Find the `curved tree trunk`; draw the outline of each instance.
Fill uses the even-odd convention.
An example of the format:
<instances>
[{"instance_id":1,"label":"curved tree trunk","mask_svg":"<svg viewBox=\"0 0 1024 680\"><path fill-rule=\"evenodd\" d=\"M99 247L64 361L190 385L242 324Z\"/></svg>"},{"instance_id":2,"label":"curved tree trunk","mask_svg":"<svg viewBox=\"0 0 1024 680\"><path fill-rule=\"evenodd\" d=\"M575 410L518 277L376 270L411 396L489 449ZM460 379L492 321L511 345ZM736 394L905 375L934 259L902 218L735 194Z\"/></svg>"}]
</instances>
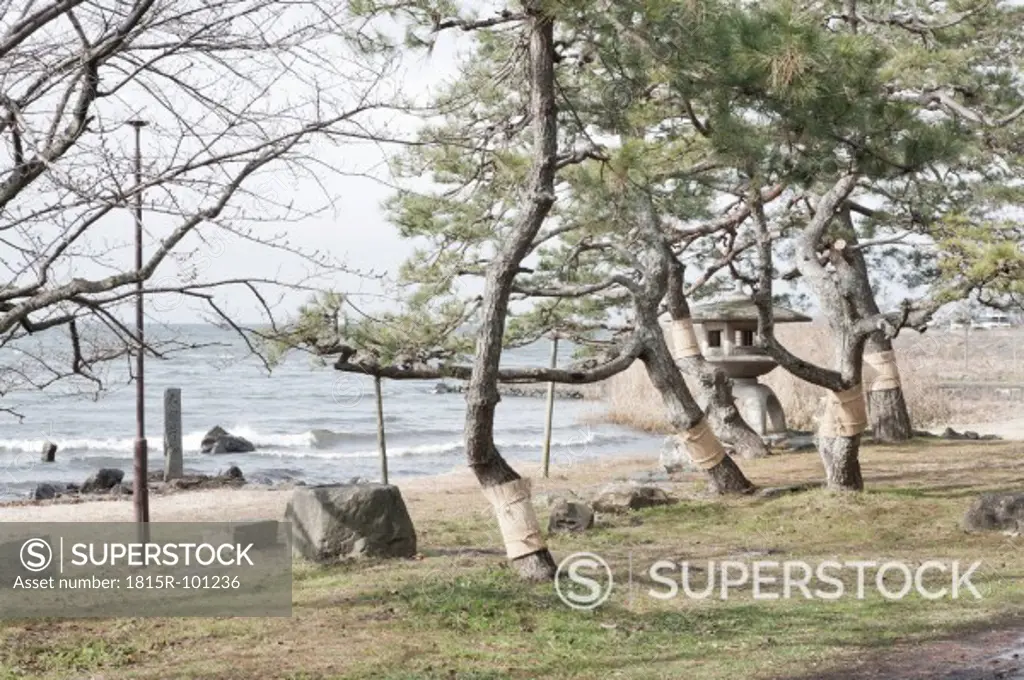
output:
<instances>
[{"instance_id":1,"label":"curved tree trunk","mask_svg":"<svg viewBox=\"0 0 1024 680\"><path fill-rule=\"evenodd\" d=\"M482 487L498 486L519 479L520 475L505 461L493 444L490 455L480 463L473 465L473 471ZM543 581L553 579L557 566L550 552L546 549L511 560L511 565L521 578L534 581Z\"/></svg>"},{"instance_id":2,"label":"curved tree trunk","mask_svg":"<svg viewBox=\"0 0 1024 680\"><path fill-rule=\"evenodd\" d=\"M672 425L681 431L691 430L706 416L689 391L666 343L664 335L655 314L644 314L644 318L638 318L637 322L644 326L644 350L640 356L651 382L662 396ZM718 494L740 494L749 493L757 489L727 454L718 464L706 471L709 491Z\"/></svg>"},{"instance_id":3,"label":"curved tree trunk","mask_svg":"<svg viewBox=\"0 0 1024 680\"><path fill-rule=\"evenodd\" d=\"M870 385L866 385L866 394L870 428L876 441L885 442L896 442L907 441L913 437L913 427L901 385L890 389L871 389ZM866 354L892 350L892 343L877 333L868 339L865 349Z\"/></svg>"},{"instance_id":4,"label":"curved tree trunk","mask_svg":"<svg viewBox=\"0 0 1024 680\"><path fill-rule=\"evenodd\" d=\"M713 366L699 353L688 356L677 356L676 361L680 369L688 376L695 380L707 402L708 417L715 432L723 442L731 445L739 456L746 459L759 458L769 455L768 447L762 438L746 423L735 404L731 381L724 371ZM690 310L684 291L683 265L674 257L669 257L666 300L669 313L674 321L690 320Z\"/></svg>"},{"instance_id":5,"label":"curved tree trunk","mask_svg":"<svg viewBox=\"0 0 1024 680\"><path fill-rule=\"evenodd\" d=\"M859 460L859 453L861 438L860 434L849 437L819 437L818 448L826 473L826 488L838 491L862 491L864 487Z\"/></svg>"},{"instance_id":6,"label":"curved tree trunk","mask_svg":"<svg viewBox=\"0 0 1024 680\"><path fill-rule=\"evenodd\" d=\"M557 158L557 113L555 101L553 23L538 0L523 2L528 15L530 90L530 112L533 135L532 165L524 193L522 214L501 244L487 267L473 367L466 391L465 447L468 461L481 485L486 488L505 484L520 478L497 451L493 435L495 410L500 398L497 387L504 329L512 286L519 267L554 203L554 181ZM525 555L510 555L513 568L526 580L549 580L554 578L556 565L540 536L539 527L530 542L541 548ZM515 540L502 534L509 552Z\"/></svg>"},{"instance_id":7,"label":"curved tree trunk","mask_svg":"<svg viewBox=\"0 0 1024 680\"><path fill-rule=\"evenodd\" d=\"M714 431L724 443L729 444L741 458L752 459L768 456L770 452L764 440L746 423L735 404L730 379L723 371L715 368L701 356L676 358L681 370L696 381L707 400L707 412Z\"/></svg>"},{"instance_id":8,"label":"curved tree trunk","mask_svg":"<svg viewBox=\"0 0 1024 680\"><path fill-rule=\"evenodd\" d=\"M739 466L727 455L719 465L707 471L708 483L708 490L716 495L749 494L756 490L756 486L746 478Z\"/></svg>"}]
</instances>

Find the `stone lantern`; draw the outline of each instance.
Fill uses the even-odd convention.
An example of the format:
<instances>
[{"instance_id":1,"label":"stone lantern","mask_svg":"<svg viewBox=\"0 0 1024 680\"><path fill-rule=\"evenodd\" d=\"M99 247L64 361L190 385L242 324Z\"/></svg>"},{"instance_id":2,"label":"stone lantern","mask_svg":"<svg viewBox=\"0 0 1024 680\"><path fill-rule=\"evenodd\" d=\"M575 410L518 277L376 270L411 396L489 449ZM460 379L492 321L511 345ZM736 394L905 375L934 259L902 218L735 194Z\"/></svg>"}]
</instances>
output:
<instances>
[{"instance_id":1,"label":"stone lantern","mask_svg":"<svg viewBox=\"0 0 1024 680\"><path fill-rule=\"evenodd\" d=\"M741 414L754 431L763 436L787 433L784 413L781 404L771 388L759 382L757 378L776 368L777 364L764 350L756 345L758 311L753 301L744 296L734 296L715 302L693 307L691 311L694 328L704 358L717 368L721 368L733 381L733 394ZM809 322L809 317L787 308L774 306L774 323Z\"/></svg>"}]
</instances>

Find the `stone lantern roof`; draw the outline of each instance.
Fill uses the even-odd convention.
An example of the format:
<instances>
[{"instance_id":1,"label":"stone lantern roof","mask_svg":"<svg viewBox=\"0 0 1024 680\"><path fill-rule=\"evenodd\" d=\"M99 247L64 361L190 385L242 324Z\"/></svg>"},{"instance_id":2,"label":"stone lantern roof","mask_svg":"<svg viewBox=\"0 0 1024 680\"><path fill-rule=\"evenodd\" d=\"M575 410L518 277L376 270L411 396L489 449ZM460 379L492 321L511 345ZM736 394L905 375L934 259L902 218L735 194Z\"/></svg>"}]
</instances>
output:
<instances>
[{"instance_id":1,"label":"stone lantern roof","mask_svg":"<svg viewBox=\"0 0 1024 680\"><path fill-rule=\"evenodd\" d=\"M752 300L744 296L734 296L722 300L695 306L691 309L691 317L694 323L723 322L758 322L758 312L757 307ZM773 307L775 323L806 322L813 321L810 317L788 308L777 305Z\"/></svg>"}]
</instances>

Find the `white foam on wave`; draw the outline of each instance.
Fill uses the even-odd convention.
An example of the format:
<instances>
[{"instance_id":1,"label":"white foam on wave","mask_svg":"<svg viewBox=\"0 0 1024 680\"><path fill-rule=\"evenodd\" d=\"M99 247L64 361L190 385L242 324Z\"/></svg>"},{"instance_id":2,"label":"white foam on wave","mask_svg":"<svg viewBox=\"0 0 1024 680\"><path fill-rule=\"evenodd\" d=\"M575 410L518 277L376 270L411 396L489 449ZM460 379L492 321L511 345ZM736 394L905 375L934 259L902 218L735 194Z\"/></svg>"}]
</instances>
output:
<instances>
[{"instance_id":1,"label":"white foam on wave","mask_svg":"<svg viewBox=\"0 0 1024 680\"><path fill-rule=\"evenodd\" d=\"M59 451L92 452L99 454L108 454L114 452L131 452L134 448L134 438L81 439L73 438L71 439L26 439L0 440L0 453L22 454L24 453L39 454L45 441L51 441L57 444Z\"/></svg>"},{"instance_id":2,"label":"white foam on wave","mask_svg":"<svg viewBox=\"0 0 1024 680\"><path fill-rule=\"evenodd\" d=\"M573 436L552 439L552 450L574 456L583 454L588 446L615 443L629 438L619 434L600 434L588 429ZM462 453L464 449L464 440L458 439L438 443L401 446L387 446L387 457L404 457L425 456L442 457ZM258 450L253 455L272 456L280 458L343 459L376 458L380 453L375 449L351 451L309 450ZM536 440L524 439L507 440L499 438L494 442L499 449L518 450L541 450L542 442L539 436Z\"/></svg>"},{"instance_id":3,"label":"white foam on wave","mask_svg":"<svg viewBox=\"0 0 1024 680\"><path fill-rule=\"evenodd\" d=\"M0 440L0 454L30 454L38 456L45 441L51 441L58 446L58 456L62 452L83 457L107 456L112 454L131 453L134 449L134 437L118 438L110 438L52 438ZM313 430L300 433L261 433L248 426L242 426L227 428L232 434L246 438L258 448L280 449L285 448L312 448L324 431ZM206 430L191 432L183 435L183 445L186 452L198 452ZM345 433L331 433L331 437L343 438ZM149 438L151 449L155 444L152 434Z\"/></svg>"},{"instance_id":4,"label":"white foam on wave","mask_svg":"<svg viewBox=\"0 0 1024 680\"><path fill-rule=\"evenodd\" d=\"M375 437L365 433L349 433L320 429L297 433L261 433L246 425L225 428L233 434L244 437L253 443L258 450L253 454L283 458L302 458L335 459L377 457L378 451L370 444ZM58 447L58 456L63 454L72 459L129 455L134 449L134 438L51 439ZM594 431L589 427L552 439L552 447L575 455L583 452L588 446L614 443L630 438L621 434ZM441 457L463 452L464 441L460 437L433 443L388 446L389 457L430 456ZM0 440L0 453L8 458L26 456L38 457L45 439ZM525 434L521 436L499 437L495 442L499 449L522 450L540 449L542 445L541 434ZM206 431L194 431L182 436L186 454L196 454L200 449L201 441ZM368 447L350 451L335 450L346 443L353 443ZM151 448L162 446L151 438Z\"/></svg>"}]
</instances>

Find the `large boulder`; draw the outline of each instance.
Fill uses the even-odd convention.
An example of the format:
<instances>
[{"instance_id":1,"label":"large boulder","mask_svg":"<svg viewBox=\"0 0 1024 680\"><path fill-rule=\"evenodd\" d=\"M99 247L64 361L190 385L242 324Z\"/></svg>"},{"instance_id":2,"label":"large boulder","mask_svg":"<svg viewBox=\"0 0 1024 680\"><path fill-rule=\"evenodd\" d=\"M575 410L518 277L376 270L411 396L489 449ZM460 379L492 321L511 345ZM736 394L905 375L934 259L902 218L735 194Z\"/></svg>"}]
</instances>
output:
<instances>
[{"instance_id":1,"label":"large boulder","mask_svg":"<svg viewBox=\"0 0 1024 680\"><path fill-rule=\"evenodd\" d=\"M109 491L121 483L124 477L124 471L117 469L113 469L105 468L100 470L85 480L81 488L81 493L97 493Z\"/></svg>"},{"instance_id":2,"label":"large boulder","mask_svg":"<svg viewBox=\"0 0 1024 680\"><path fill-rule=\"evenodd\" d=\"M983 530L1020 531L1024 530L1024 492L1017 493L987 494L977 499L968 510L964 519L964 527L969 530Z\"/></svg>"},{"instance_id":3,"label":"large boulder","mask_svg":"<svg viewBox=\"0 0 1024 680\"><path fill-rule=\"evenodd\" d=\"M229 434L227 431L218 425L214 427L206 433L202 439L200 448L201 452L206 453L211 451L218 438Z\"/></svg>"},{"instance_id":4,"label":"large boulder","mask_svg":"<svg viewBox=\"0 0 1024 680\"><path fill-rule=\"evenodd\" d=\"M292 522L294 552L311 561L322 563L360 556L387 557L413 557L417 546L415 529L398 488L391 485L372 483L359 484L319 485L296 489L286 507L285 520Z\"/></svg>"},{"instance_id":5,"label":"large boulder","mask_svg":"<svg viewBox=\"0 0 1024 680\"><path fill-rule=\"evenodd\" d=\"M235 453L242 453L255 451L255 446L248 440L242 437L231 434L219 426L216 426L205 434L201 442L200 449L202 453L212 454Z\"/></svg>"},{"instance_id":6,"label":"large boulder","mask_svg":"<svg viewBox=\"0 0 1024 680\"><path fill-rule=\"evenodd\" d=\"M623 513L633 510L672 504L676 502L662 489L656 486L631 483L613 483L603 488L594 498L591 504L595 511L609 513Z\"/></svg>"},{"instance_id":7,"label":"large boulder","mask_svg":"<svg viewBox=\"0 0 1024 680\"><path fill-rule=\"evenodd\" d=\"M549 515L548 528L549 533L568 532L579 533L591 528L594 524L594 511L590 506L582 502L559 499L552 507Z\"/></svg>"}]
</instances>

